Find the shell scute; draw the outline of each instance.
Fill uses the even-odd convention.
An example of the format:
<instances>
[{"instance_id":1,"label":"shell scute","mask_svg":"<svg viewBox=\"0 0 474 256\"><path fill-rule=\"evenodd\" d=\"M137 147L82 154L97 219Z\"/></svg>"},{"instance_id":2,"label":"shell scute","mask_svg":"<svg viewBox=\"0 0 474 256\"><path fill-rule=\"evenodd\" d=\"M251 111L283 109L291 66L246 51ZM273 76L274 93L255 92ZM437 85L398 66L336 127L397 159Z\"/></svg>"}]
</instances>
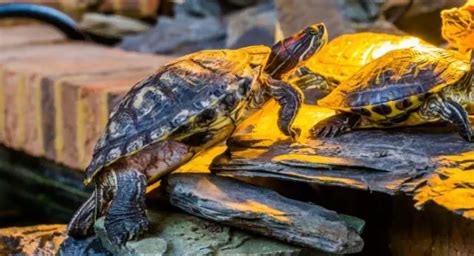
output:
<instances>
[{"instance_id":1,"label":"shell scute","mask_svg":"<svg viewBox=\"0 0 474 256\"><path fill-rule=\"evenodd\" d=\"M320 106L349 111L353 108L368 106L383 105L393 101L395 105L397 101L412 100L411 96L420 96L424 98L429 94L435 93L447 86L455 85L469 70L470 66L469 62L461 56L443 49L427 48L406 48L408 49L395 50L388 53L363 67L353 76L341 84L326 97L318 102Z\"/></svg>"},{"instance_id":2,"label":"shell scute","mask_svg":"<svg viewBox=\"0 0 474 256\"><path fill-rule=\"evenodd\" d=\"M149 145L169 138L178 139L183 139L195 133L200 133L202 138L209 139L206 132L213 128L207 126L220 125L230 121L218 121L225 116L234 115L241 106L242 101L247 100L256 76L260 74L263 63L253 68L249 66L249 56L244 51L228 50L215 50L202 52L183 57L161 68L154 74L135 85L112 111L105 132L95 147L92 160L86 171L89 181L105 166L109 165L121 158L138 152ZM245 90L245 95L240 95L239 90ZM219 110L222 106L226 106L225 111ZM267 60L259 56L255 59Z\"/></svg>"}]
</instances>

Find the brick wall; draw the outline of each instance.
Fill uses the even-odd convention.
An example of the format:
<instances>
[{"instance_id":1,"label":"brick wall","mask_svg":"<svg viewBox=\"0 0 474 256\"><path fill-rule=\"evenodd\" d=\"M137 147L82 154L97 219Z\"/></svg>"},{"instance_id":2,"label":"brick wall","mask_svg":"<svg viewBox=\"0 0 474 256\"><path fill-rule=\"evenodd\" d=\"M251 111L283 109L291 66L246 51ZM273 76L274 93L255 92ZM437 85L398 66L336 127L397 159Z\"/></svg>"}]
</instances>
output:
<instances>
[{"instance_id":1,"label":"brick wall","mask_svg":"<svg viewBox=\"0 0 474 256\"><path fill-rule=\"evenodd\" d=\"M167 57L132 53L82 42L67 41L56 32L44 26L35 25L0 28L0 142L9 147L26 152L34 156L45 157L73 168L82 169L88 164L96 140L103 130L109 113L115 102L137 82L157 68L171 60Z\"/></svg>"}]
</instances>

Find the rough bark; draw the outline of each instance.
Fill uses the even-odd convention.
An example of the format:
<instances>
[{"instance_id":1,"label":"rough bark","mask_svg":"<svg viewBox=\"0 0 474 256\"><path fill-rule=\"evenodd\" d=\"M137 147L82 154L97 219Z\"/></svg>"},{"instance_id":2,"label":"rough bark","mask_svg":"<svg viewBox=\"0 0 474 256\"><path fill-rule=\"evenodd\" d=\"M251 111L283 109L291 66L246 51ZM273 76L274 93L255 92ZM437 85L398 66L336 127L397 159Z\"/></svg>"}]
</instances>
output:
<instances>
[{"instance_id":1,"label":"rough bark","mask_svg":"<svg viewBox=\"0 0 474 256\"><path fill-rule=\"evenodd\" d=\"M350 217L350 221L334 212L316 205L285 198L273 191L243 183L235 180L204 174L175 174L167 179L167 190L171 203L187 212L198 216L285 241L333 253L350 253L359 252L363 246L363 241L357 232L363 224L362 220Z\"/></svg>"}]
</instances>

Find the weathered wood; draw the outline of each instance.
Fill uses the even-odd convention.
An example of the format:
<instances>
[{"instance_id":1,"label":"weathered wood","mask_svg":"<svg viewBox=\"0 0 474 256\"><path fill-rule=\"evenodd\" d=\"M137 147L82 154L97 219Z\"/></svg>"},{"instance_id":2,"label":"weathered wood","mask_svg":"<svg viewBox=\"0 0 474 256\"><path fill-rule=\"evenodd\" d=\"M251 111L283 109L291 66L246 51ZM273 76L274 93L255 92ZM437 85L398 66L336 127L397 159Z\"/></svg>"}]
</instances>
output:
<instances>
[{"instance_id":1,"label":"weathered wood","mask_svg":"<svg viewBox=\"0 0 474 256\"><path fill-rule=\"evenodd\" d=\"M333 185L365 190L376 191L393 194L402 192L413 196L418 207L432 201L452 211L469 218L474 218L474 176L472 171L474 167L474 144L465 141L449 127L434 125L423 127L357 131L336 138L326 139L312 139L306 131L320 120L328 115L327 111L313 106L304 106L295 124L303 130L302 138L295 144L281 137L275 126L268 125L275 121L272 116L276 116L276 109L268 105L264 110L265 115L258 115L258 124L252 123L245 124L229 142L229 150L216 159L211 167L212 171L220 175L236 177L271 177L287 180L292 180L325 185Z\"/></svg>"},{"instance_id":2,"label":"weathered wood","mask_svg":"<svg viewBox=\"0 0 474 256\"><path fill-rule=\"evenodd\" d=\"M189 213L208 219L219 222L292 243L333 253L353 253L361 251L363 247L363 241L355 229L336 213L316 205L302 202L286 198L273 191L244 183L231 179L205 174L175 174L167 179L167 185L166 189L171 203ZM360 219L352 218L352 226L360 227L364 223Z\"/></svg>"}]
</instances>

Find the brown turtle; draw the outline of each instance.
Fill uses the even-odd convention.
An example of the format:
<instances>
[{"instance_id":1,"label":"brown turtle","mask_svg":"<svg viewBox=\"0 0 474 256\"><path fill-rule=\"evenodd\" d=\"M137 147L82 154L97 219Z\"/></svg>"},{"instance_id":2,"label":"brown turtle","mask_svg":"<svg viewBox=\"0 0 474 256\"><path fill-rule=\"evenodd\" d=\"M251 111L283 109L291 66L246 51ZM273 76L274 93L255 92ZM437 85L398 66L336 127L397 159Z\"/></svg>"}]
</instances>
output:
<instances>
[{"instance_id":1,"label":"brown turtle","mask_svg":"<svg viewBox=\"0 0 474 256\"><path fill-rule=\"evenodd\" d=\"M87 177L85 183L95 182L95 190L92 195L81 207L69 223L68 232L73 237L87 236L93 232L93 225L96 218L105 215L105 225L109 238L113 243L120 244L135 238L148 227L144 197L146 186L188 161L201 151L228 138L236 126L269 99L273 97L280 105L278 126L283 133L294 138L298 135L291 127L302 100L300 92L280 79L283 74L297 67L319 50L327 42L327 33L324 24L317 24L308 27L294 35L277 43L271 48L264 46L254 46L233 50L207 50L184 56L160 68L154 74L135 85L114 109L111 114L104 133L98 141L94 150L92 161L86 170Z\"/></svg>"}]
</instances>

